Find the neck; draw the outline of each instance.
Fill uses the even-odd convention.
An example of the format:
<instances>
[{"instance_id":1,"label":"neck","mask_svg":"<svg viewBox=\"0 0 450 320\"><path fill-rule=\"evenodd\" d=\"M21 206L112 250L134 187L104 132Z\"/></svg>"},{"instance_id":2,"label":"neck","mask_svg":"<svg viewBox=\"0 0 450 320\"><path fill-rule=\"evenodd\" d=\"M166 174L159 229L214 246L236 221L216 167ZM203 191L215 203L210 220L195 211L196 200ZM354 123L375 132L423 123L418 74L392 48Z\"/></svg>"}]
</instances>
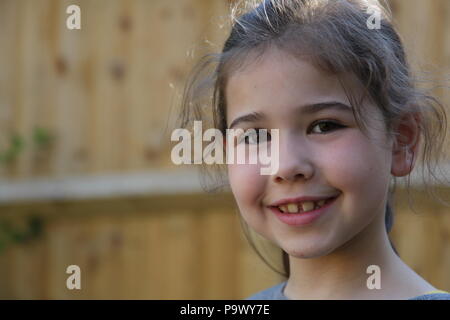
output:
<instances>
[{"instance_id":1,"label":"neck","mask_svg":"<svg viewBox=\"0 0 450 320\"><path fill-rule=\"evenodd\" d=\"M428 290L435 289L408 267L395 253L392 248L384 226L384 215L380 219L376 219L351 240L330 254L317 258L303 259L290 256L290 276L284 292L288 299L387 299L407 299L412 296L422 294ZM372 276L373 271L367 273L367 269L371 264L380 267L381 283L381 289L369 289L367 285L368 278Z\"/></svg>"}]
</instances>

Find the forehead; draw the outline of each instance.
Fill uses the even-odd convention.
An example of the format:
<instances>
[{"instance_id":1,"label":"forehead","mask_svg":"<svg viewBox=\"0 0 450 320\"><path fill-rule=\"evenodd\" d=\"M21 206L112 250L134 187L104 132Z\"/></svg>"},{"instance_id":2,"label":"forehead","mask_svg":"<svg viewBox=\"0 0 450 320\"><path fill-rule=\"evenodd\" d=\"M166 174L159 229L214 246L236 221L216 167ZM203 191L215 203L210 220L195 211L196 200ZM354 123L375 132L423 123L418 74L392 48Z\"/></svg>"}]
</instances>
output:
<instances>
[{"instance_id":1,"label":"forehead","mask_svg":"<svg viewBox=\"0 0 450 320\"><path fill-rule=\"evenodd\" d=\"M321 99L329 99L327 98L339 99L343 102L349 102L344 90L337 75L330 74L317 68L305 59L294 58L280 50L272 49L262 55L261 58L254 61L250 61L244 68L235 72L229 77L225 91L228 109L228 113L233 113L235 108L241 109L245 106L254 108L259 106L270 105L273 107L280 107L305 103L311 103Z\"/></svg>"}]
</instances>

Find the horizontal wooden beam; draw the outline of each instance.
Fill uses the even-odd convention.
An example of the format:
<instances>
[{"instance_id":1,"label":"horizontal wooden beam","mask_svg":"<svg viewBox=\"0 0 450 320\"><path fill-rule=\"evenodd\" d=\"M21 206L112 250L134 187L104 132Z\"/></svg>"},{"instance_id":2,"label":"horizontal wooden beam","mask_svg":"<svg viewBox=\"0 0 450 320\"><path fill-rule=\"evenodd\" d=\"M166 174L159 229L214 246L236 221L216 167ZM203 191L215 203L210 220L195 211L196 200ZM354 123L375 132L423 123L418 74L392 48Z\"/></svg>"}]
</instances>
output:
<instances>
[{"instance_id":1,"label":"horizontal wooden beam","mask_svg":"<svg viewBox=\"0 0 450 320\"><path fill-rule=\"evenodd\" d=\"M0 203L8 203L22 201L42 201L88 199L129 196L150 195L162 195L196 193L205 192L200 181L200 173L196 170L174 170L170 171L149 171L121 174L82 176L75 176L59 178L46 178L31 180L0 180ZM420 170L415 170L411 178L411 187L420 188L423 184L419 174ZM450 177L450 165L442 167L444 171L437 176L441 177L446 173L446 178ZM397 178L398 187L405 186L406 178ZM430 185L449 187L441 184L429 182Z\"/></svg>"},{"instance_id":2,"label":"horizontal wooden beam","mask_svg":"<svg viewBox=\"0 0 450 320\"><path fill-rule=\"evenodd\" d=\"M37 201L102 198L106 197L144 195L149 194L175 194L182 193L203 192L200 182L198 172L193 170L180 172L176 171L165 172L161 171L151 171L120 174L81 176L73 176L58 178L45 178L30 180L14 181L0 180L0 203L23 201Z\"/></svg>"}]
</instances>

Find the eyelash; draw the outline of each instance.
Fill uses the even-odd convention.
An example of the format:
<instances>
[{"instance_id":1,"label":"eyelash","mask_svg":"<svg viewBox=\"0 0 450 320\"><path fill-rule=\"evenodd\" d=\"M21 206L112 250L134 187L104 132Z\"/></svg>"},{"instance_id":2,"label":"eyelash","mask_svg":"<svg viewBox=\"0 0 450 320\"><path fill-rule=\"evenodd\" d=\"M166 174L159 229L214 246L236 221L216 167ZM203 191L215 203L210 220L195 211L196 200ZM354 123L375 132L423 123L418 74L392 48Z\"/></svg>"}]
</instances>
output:
<instances>
[{"instance_id":1,"label":"eyelash","mask_svg":"<svg viewBox=\"0 0 450 320\"><path fill-rule=\"evenodd\" d=\"M335 130L344 128L346 127L334 121L326 120L321 120L312 124L310 128L314 128L315 127L319 124L323 124L323 123L327 124L331 124L337 128ZM246 144L250 144L245 141L247 141L246 139L250 136L246 135L243 139L245 143ZM257 132L260 132L258 131L263 129L259 128L254 128ZM270 133L268 130L268 139L270 142ZM327 133L316 133L322 135ZM308 133L312 131L310 130L308 130ZM242 141L238 142L241 143ZM330 130L333 131L335 131L334 130ZM239 139L242 140L242 139L243 138Z\"/></svg>"},{"instance_id":2,"label":"eyelash","mask_svg":"<svg viewBox=\"0 0 450 320\"><path fill-rule=\"evenodd\" d=\"M324 123L331 124L339 129L346 127L334 121L326 120L321 120L319 121L318 121L312 124L312 128L314 128L316 125ZM325 134L323 133L318 133L321 134ZM335 130L330 130L333 131Z\"/></svg>"}]
</instances>

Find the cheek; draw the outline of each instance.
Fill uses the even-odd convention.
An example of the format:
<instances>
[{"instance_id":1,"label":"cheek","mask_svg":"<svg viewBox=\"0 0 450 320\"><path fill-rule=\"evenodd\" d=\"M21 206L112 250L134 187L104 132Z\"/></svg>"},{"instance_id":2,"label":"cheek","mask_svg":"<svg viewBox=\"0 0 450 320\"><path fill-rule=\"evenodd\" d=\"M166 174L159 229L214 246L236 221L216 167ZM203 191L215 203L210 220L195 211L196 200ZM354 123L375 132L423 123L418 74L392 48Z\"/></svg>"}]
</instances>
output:
<instances>
[{"instance_id":1,"label":"cheek","mask_svg":"<svg viewBox=\"0 0 450 320\"><path fill-rule=\"evenodd\" d=\"M264 215L262 214L262 200L266 190L268 176L260 175L260 166L256 165L230 164L228 166L228 176L231 189L242 218L243 218L248 226L255 231L260 234L270 238L267 229L267 222Z\"/></svg>"},{"instance_id":2,"label":"cheek","mask_svg":"<svg viewBox=\"0 0 450 320\"><path fill-rule=\"evenodd\" d=\"M342 191L346 196L343 206L343 210L347 215L351 216L355 215L362 219L360 223L366 223L367 216L360 214L364 211L368 214L379 212L382 208L381 205L386 195L386 191L389 184L390 176L389 158L387 151L382 149L360 137L354 137L351 139L347 139L340 141L335 145L329 161L325 165L328 173L329 183ZM355 222L353 218L348 218Z\"/></svg>"},{"instance_id":3,"label":"cheek","mask_svg":"<svg viewBox=\"0 0 450 320\"><path fill-rule=\"evenodd\" d=\"M343 139L335 144L331 151L327 148L327 154L322 156L322 159L330 159L322 165L328 168L327 169L330 178L335 182L344 186L359 188L368 185L373 185L388 178L390 172L389 159L387 151L380 148L367 140L360 137L350 137L347 139Z\"/></svg>"},{"instance_id":4,"label":"cheek","mask_svg":"<svg viewBox=\"0 0 450 320\"><path fill-rule=\"evenodd\" d=\"M260 167L257 165L229 164L228 167L228 175L231 188L234 196L240 208L243 209L252 205L256 205L258 200L264 191L265 180L264 176L260 175Z\"/></svg>"}]
</instances>

